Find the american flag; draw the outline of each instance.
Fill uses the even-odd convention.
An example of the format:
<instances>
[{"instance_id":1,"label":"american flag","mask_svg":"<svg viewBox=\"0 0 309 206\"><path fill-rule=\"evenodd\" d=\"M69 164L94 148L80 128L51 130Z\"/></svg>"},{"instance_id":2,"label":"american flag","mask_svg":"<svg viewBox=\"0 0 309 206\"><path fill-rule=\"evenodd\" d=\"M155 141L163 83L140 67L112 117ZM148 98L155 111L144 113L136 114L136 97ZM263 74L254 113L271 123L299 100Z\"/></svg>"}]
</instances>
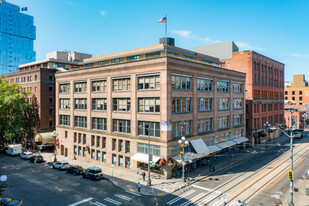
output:
<instances>
[{"instance_id":1,"label":"american flag","mask_svg":"<svg viewBox=\"0 0 309 206\"><path fill-rule=\"evenodd\" d=\"M157 22L159 23L166 23L166 17L164 17Z\"/></svg>"}]
</instances>

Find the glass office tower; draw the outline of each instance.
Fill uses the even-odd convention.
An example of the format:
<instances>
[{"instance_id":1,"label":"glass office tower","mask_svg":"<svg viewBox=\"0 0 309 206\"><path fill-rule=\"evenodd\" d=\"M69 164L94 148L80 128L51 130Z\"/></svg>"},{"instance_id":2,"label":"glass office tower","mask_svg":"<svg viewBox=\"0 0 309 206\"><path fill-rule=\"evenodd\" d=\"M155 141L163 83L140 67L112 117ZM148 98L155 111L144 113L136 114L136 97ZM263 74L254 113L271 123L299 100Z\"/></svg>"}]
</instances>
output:
<instances>
[{"instance_id":1,"label":"glass office tower","mask_svg":"<svg viewBox=\"0 0 309 206\"><path fill-rule=\"evenodd\" d=\"M15 69L21 64L35 61L35 53L33 43L36 37L36 27L34 26L33 17L24 13L20 12L20 7L10 3L4 0L0 0L0 75L15 72L19 70Z\"/></svg>"}]
</instances>

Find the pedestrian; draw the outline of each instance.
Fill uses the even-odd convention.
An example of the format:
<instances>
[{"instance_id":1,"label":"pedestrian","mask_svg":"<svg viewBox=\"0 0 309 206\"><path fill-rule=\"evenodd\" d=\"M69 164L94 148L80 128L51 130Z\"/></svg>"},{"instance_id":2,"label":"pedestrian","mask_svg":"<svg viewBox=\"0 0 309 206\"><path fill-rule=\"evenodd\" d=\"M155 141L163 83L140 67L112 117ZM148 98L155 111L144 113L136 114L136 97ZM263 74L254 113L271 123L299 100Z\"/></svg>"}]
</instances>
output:
<instances>
[{"instance_id":1,"label":"pedestrian","mask_svg":"<svg viewBox=\"0 0 309 206\"><path fill-rule=\"evenodd\" d=\"M142 174L143 180L144 181L145 181L145 177L146 177L145 171L144 170Z\"/></svg>"},{"instance_id":2,"label":"pedestrian","mask_svg":"<svg viewBox=\"0 0 309 206\"><path fill-rule=\"evenodd\" d=\"M138 192L140 193L140 190L142 186L138 181L136 188L137 187Z\"/></svg>"}]
</instances>

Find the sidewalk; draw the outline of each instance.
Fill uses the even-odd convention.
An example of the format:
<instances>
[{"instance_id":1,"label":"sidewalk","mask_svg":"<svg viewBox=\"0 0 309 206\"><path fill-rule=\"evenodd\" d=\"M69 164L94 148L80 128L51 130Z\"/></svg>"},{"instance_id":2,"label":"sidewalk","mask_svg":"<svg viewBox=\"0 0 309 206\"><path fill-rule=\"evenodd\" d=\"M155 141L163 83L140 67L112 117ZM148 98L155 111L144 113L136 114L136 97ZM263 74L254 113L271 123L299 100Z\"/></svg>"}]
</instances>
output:
<instances>
[{"instance_id":1,"label":"sidewalk","mask_svg":"<svg viewBox=\"0 0 309 206\"><path fill-rule=\"evenodd\" d=\"M137 194L136 186L138 181L143 185L141 189L141 194L149 196L163 196L186 187L209 176L214 174L245 160L256 154L258 150L264 150L266 146L260 146L260 145L253 148L246 149L246 150L239 153L229 154L218 159L214 162L216 163L211 166L215 166L216 172L210 172L209 165L197 169L190 173L188 179L186 183L182 182L181 178L163 179L156 178L152 176L151 179L152 186L150 187L147 186L147 180L148 176L146 171L146 181L144 182L141 175L136 172L126 171L118 169L114 169L110 167L99 165L95 165L95 163L77 160L59 155L57 155L57 161L66 161L73 165L79 165L84 168L96 166L100 167L102 170L105 178L112 182L113 184L121 189ZM286 135L278 138L269 142L268 149L287 139ZM53 153L41 153L44 159L51 165L55 157Z\"/></svg>"}]
</instances>

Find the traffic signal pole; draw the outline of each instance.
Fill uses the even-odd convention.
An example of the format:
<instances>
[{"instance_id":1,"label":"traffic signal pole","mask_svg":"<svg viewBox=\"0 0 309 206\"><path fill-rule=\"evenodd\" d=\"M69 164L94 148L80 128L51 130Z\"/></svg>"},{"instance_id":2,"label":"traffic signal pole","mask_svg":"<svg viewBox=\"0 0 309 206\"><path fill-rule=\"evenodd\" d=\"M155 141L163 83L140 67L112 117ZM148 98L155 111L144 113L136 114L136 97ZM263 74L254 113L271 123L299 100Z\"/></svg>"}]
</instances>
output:
<instances>
[{"instance_id":1,"label":"traffic signal pole","mask_svg":"<svg viewBox=\"0 0 309 206\"><path fill-rule=\"evenodd\" d=\"M293 136L293 132L292 130L292 135L290 137L290 149L291 153L290 156L291 160L291 164L292 178L290 180L290 202L289 206L293 206L294 205L293 202L293 140L294 134Z\"/></svg>"}]
</instances>

